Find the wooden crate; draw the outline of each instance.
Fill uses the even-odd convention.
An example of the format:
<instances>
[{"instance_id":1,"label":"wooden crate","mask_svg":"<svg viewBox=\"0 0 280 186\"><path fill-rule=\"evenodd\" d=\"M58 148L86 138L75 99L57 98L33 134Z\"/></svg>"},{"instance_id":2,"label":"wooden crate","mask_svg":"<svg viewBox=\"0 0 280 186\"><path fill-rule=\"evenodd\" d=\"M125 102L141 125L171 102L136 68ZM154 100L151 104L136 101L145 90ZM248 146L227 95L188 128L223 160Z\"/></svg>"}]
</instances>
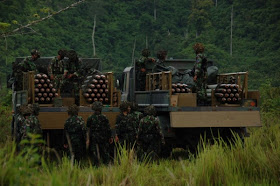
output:
<instances>
[{"instance_id":1,"label":"wooden crate","mask_svg":"<svg viewBox=\"0 0 280 186\"><path fill-rule=\"evenodd\" d=\"M170 90L171 92L172 82L172 75L170 71L163 71L165 72L149 73L146 76L146 91L159 90Z\"/></svg>"}]
</instances>

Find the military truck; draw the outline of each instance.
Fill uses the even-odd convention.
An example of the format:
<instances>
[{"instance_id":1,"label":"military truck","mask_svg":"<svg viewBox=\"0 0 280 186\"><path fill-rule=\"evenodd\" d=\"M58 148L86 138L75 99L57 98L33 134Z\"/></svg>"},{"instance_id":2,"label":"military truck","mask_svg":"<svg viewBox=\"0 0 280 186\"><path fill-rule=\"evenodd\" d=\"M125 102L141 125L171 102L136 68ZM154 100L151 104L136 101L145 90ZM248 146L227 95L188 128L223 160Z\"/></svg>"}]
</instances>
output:
<instances>
[{"instance_id":1,"label":"military truck","mask_svg":"<svg viewBox=\"0 0 280 186\"><path fill-rule=\"evenodd\" d=\"M168 155L173 147L179 147L186 148L192 151L196 149L197 145L201 138L210 139L220 136L226 139L233 137L233 131L242 137L248 135L246 127L261 127L259 101L260 96L259 91L253 90L248 90L248 72L242 72L218 74L213 83L213 79L207 90L208 101L208 105L204 106L198 106L196 93L175 93L172 89L172 72L168 71L157 72L153 72L153 68L155 64L147 64L146 87L144 91L136 91L135 86L137 80L136 75L135 66L124 68L121 90L122 101L126 100L136 102L141 109L149 105L154 105L157 111L166 142L165 151ZM233 103L231 102L225 103L215 96L222 85L230 86L234 86L238 88L238 100ZM180 72L193 68L195 61L183 59L169 59L165 61L165 66L173 66ZM235 85L227 84L233 76L235 79ZM212 60L206 65L211 68L214 65Z\"/></svg>"},{"instance_id":2,"label":"military truck","mask_svg":"<svg viewBox=\"0 0 280 186\"><path fill-rule=\"evenodd\" d=\"M142 111L147 105L154 105L160 120L166 143L163 151L166 156L171 152L172 148L179 147L188 149L194 151L196 148L201 136L210 139L219 136L226 138L232 136L232 130L241 136L246 133L246 127L257 127L261 126L260 118L259 99L259 91L248 90L248 72L240 72L225 74L218 74L214 84L208 88L209 106L198 106L197 103L196 93L176 93L172 92L172 72L168 71L157 72L152 73L154 64L147 65L146 86L145 91L136 91L136 71L135 65L124 69L120 83L119 91L115 86L115 82L112 72L104 73L108 79L109 102L104 105L103 112L108 118L112 129L114 129L116 118L119 113L119 108L120 100L136 102ZM39 118L42 128L44 132L44 136L49 146L54 146L61 143L57 141L62 139L62 132L65 122L68 117L66 107L74 103L74 97L62 97L59 103L52 102L48 104L40 104L41 108ZM215 94L218 85L226 84L232 76L236 77L236 83L240 90L241 100L235 104L221 103ZM34 72L29 72L24 77L24 90L17 92L14 97L14 104L35 103L35 93ZM193 67L194 60L169 59L165 61L165 66L172 66L182 72ZM80 110L79 114L86 120L92 113L89 103L84 96L84 90L80 89ZM102 72L101 62L100 59L82 59L84 64ZM50 62L51 57L39 59L36 64L40 73L47 73L46 69ZM209 61L208 66L212 66L213 62ZM21 61L24 58L16 58ZM53 132L54 130L60 132Z\"/></svg>"}]
</instances>

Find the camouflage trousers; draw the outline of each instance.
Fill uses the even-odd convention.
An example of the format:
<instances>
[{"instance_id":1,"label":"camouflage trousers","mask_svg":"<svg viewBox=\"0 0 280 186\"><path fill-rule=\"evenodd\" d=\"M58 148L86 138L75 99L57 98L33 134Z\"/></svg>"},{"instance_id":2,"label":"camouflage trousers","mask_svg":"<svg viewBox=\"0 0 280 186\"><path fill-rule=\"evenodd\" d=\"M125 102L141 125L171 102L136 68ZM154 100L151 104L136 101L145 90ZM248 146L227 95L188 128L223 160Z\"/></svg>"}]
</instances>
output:
<instances>
[{"instance_id":1,"label":"camouflage trousers","mask_svg":"<svg viewBox=\"0 0 280 186\"><path fill-rule=\"evenodd\" d=\"M55 76L54 74L53 85L54 83L54 88L59 89L61 88L62 84L63 74L56 74Z\"/></svg>"},{"instance_id":2,"label":"camouflage trousers","mask_svg":"<svg viewBox=\"0 0 280 186\"><path fill-rule=\"evenodd\" d=\"M206 80L203 78L198 78L196 82L195 83L195 87L196 91L195 91L197 94L197 98L198 102L203 102L207 101L206 83Z\"/></svg>"},{"instance_id":3,"label":"camouflage trousers","mask_svg":"<svg viewBox=\"0 0 280 186\"><path fill-rule=\"evenodd\" d=\"M152 160L156 160L159 155L160 155L161 147L161 140L156 134L156 136L149 134L151 135L145 135L144 139L140 140L139 139L138 146L138 153L136 154L140 155L140 159L147 157L151 158Z\"/></svg>"},{"instance_id":4,"label":"camouflage trousers","mask_svg":"<svg viewBox=\"0 0 280 186\"><path fill-rule=\"evenodd\" d=\"M109 161L109 143L92 143L90 146L89 154L91 159L93 160L94 165L100 165L102 163L107 164Z\"/></svg>"}]
</instances>

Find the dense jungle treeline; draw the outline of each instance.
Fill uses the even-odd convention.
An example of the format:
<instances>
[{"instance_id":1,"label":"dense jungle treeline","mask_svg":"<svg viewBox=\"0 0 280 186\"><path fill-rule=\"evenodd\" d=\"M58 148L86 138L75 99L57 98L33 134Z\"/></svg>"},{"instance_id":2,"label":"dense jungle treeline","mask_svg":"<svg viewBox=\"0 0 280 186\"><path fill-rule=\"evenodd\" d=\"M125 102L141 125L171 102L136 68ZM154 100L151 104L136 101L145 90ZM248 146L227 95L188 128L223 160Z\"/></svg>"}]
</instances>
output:
<instances>
[{"instance_id":1,"label":"dense jungle treeline","mask_svg":"<svg viewBox=\"0 0 280 186\"><path fill-rule=\"evenodd\" d=\"M92 34L95 15L96 17L95 41L96 49L96 56L103 60L103 69L108 71L121 72L125 66L131 65L133 49L135 44L135 58L139 57L142 49L148 46L154 57L158 50L164 49L168 51L168 57L177 58L194 58L192 45L197 42L201 42L205 44L207 56L216 62L222 72L250 71L249 86L257 89L262 83L269 82L274 86L279 86L280 70L279 63L280 53L279 49L280 11L280 1L272 0L180 0L173 1L163 0L105 0L87 0L79 5L28 28L22 30L15 35L5 37L2 34L33 21L38 20L73 3L78 0L57 1L53 0L0 0L0 69L2 78L11 68L11 63L19 56L28 56L32 48L38 48L43 56L55 56L59 48L75 49L81 57L93 57ZM231 11L233 16L232 35L232 55L230 55L231 31Z\"/></svg>"}]
</instances>

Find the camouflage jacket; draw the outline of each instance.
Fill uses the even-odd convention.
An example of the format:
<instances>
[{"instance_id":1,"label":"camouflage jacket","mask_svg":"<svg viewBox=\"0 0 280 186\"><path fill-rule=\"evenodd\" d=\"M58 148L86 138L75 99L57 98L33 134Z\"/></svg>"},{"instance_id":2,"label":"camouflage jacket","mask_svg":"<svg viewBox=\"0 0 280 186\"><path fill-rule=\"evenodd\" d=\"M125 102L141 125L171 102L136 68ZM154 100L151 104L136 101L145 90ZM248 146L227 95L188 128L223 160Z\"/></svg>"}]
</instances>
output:
<instances>
[{"instance_id":1,"label":"camouflage jacket","mask_svg":"<svg viewBox=\"0 0 280 186\"><path fill-rule=\"evenodd\" d=\"M132 118L133 126L135 127L136 131L137 132L139 128L139 124L141 119L144 117L143 113L136 111L135 111L131 113L130 116Z\"/></svg>"},{"instance_id":2,"label":"camouflage jacket","mask_svg":"<svg viewBox=\"0 0 280 186\"><path fill-rule=\"evenodd\" d=\"M207 74L206 72L207 70L205 65L207 64L203 64L204 60L206 60L205 56L204 55L200 53L201 54L197 54L196 59L195 65L194 67L194 71L195 75L199 77L203 77Z\"/></svg>"},{"instance_id":3,"label":"camouflage jacket","mask_svg":"<svg viewBox=\"0 0 280 186\"><path fill-rule=\"evenodd\" d=\"M33 57L28 57L26 58L22 61L20 65L23 72L33 71L37 71L37 68L35 64L33 59L31 58Z\"/></svg>"},{"instance_id":4,"label":"camouflage jacket","mask_svg":"<svg viewBox=\"0 0 280 186\"><path fill-rule=\"evenodd\" d=\"M48 67L48 73L50 76L56 74L63 74L64 72L64 61L62 60L58 60L56 56L55 58L52 59L50 65Z\"/></svg>"},{"instance_id":5,"label":"camouflage jacket","mask_svg":"<svg viewBox=\"0 0 280 186\"><path fill-rule=\"evenodd\" d=\"M16 131L16 137L18 140L21 139L21 131L23 127L24 129L23 125L24 127L24 123L25 119L24 116L20 114L16 114L15 117Z\"/></svg>"},{"instance_id":6,"label":"camouflage jacket","mask_svg":"<svg viewBox=\"0 0 280 186\"><path fill-rule=\"evenodd\" d=\"M135 137L137 129L134 125L133 119L134 117L133 115L129 114L126 116L122 114L121 114L117 117L116 126L115 124L116 134L117 134L119 138L124 138L127 134L134 135Z\"/></svg>"},{"instance_id":7,"label":"camouflage jacket","mask_svg":"<svg viewBox=\"0 0 280 186\"><path fill-rule=\"evenodd\" d=\"M22 127L21 128L21 134L23 139L27 138L27 133L38 134L42 134L42 130L38 119L37 116L36 116L32 114L33 115L31 115L27 118L25 119Z\"/></svg>"},{"instance_id":8,"label":"camouflage jacket","mask_svg":"<svg viewBox=\"0 0 280 186\"><path fill-rule=\"evenodd\" d=\"M74 142L78 143L82 141L84 141L85 143L86 137L86 133L87 129L84 121L82 117L81 116L73 115L75 116L70 116L66 121L64 127L65 133L67 134L68 132L70 140L72 143ZM65 135L64 142L65 143L67 143L67 139Z\"/></svg>"},{"instance_id":9,"label":"camouflage jacket","mask_svg":"<svg viewBox=\"0 0 280 186\"><path fill-rule=\"evenodd\" d=\"M111 132L110 128L109 121L105 115L102 114L98 115L94 114L90 116L87 121L87 128L89 129L90 135L90 139L91 143L108 143L110 138L111 138Z\"/></svg>"},{"instance_id":10,"label":"camouflage jacket","mask_svg":"<svg viewBox=\"0 0 280 186\"><path fill-rule=\"evenodd\" d=\"M149 115L147 116L146 116L140 120L139 128L138 133L138 140L146 142L148 142L151 140L161 140L161 142L164 142L164 137L161 131L159 118Z\"/></svg>"},{"instance_id":11,"label":"camouflage jacket","mask_svg":"<svg viewBox=\"0 0 280 186\"><path fill-rule=\"evenodd\" d=\"M75 74L77 76L79 76L79 72L81 67L81 62L80 60L76 62L71 61L71 62L68 60L65 65L64 73Z\"/></svg>"}]
</instances>

